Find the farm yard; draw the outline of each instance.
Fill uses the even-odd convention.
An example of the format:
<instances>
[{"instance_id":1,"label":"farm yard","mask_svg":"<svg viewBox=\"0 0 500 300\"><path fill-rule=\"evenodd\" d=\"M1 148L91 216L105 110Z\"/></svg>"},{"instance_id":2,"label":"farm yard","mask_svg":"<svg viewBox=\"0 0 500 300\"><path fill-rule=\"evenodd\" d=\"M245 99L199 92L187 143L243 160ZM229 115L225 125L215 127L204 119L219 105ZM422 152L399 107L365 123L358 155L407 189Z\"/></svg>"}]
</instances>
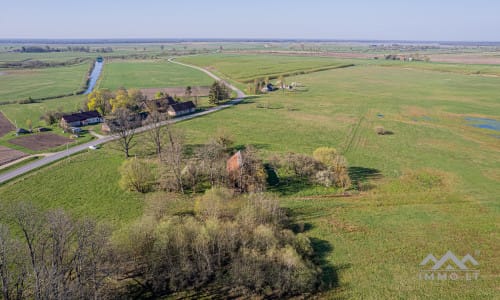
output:
<instances>
[{"instance_id":1,"label":"farm yard","mask_svg":"<svg viewBox=\"0 0 500 300\"><path fill-rule=\"evenodd\" d=\"M301 224L319 256L324 282L330 287L319 296L323 298L388 298L486 299L495 297L500 266L498 226L500 153L497 129L474 127L469 118L500 120L498 89L500 78L481 76L473 73L496 74L497 66L420 63L380 62L326 58L261 55L222 55L187 57L178 60L203 66L241 83L259 77L308 73L287 78L287 82L300 82L305 89L252 96L239 105L205 117L179 123L174 127L182 132L190 149L205 142L222 128L232 136L237 148L253 144L266 162L276 154L295 152L311 155L317 147L333 147L347 158L354 186L347 196L332 195L332 190L310 186L280 185L269 187L269 192L277 195L295 223ZM115 145L110 144L97 151L78 154L69 161L62 161L28 175L21 181L13 181L0 187L3 202L10 203L26 200L33 201L45 209L61 207L78 216L91 216L111 223L116 230L127 226L140 216L145 206L156 194L141 195L121 190L119 184L119 167L124 160ZM140 61L113 61L105 66L101 87L156 88L171 86L208 85L213 81L200 72L164 62ZM470 252L480 263L480 280L468 282L425 282L418 279L419 264L430 252L441 257L449 249L462 256ZM169 196L169 211L173 216L194 210L193 196ZM145 149L136 146L131 155L143 156ZM391 134L377 135L375 127L382 127ZM137 144L145 145L143 134ZM355 67L335 68L354 63Z\"/></svg>"}]
</instances>

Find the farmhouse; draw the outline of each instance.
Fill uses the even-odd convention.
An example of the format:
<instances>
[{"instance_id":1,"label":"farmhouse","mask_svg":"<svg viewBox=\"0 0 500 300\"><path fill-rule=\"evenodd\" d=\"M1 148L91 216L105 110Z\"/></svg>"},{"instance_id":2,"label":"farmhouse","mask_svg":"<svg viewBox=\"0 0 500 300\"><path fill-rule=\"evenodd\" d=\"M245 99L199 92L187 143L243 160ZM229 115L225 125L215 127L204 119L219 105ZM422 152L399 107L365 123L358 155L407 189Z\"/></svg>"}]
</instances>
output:
<instances>
[{"instance_id":1,"label":"farmhouse","mask_svg":"<svg viewBox=\"0 0 500 300\"><path fill-rule=\"evenodd\" d=\"M166 113L168 109L168 107L178 103L171 97L169 96L164 98L152 100L146 100L141 103L140 108L143 110L152 112L153 111L157 111L161 113Z\"/></svg>"},{"instance_id":2,"label":"farmhouse","mask_svg":"<svg viewBox=\"0 0 500 300\"><path fill-rule=\"evenodd\" d=\"M192 101L186 101L188 102L175 103L177 104L170 105L167 111L169 116L180 116L188 114L194 112L196 109L196 107Z\"/></svg>"},{"instance_id":3,"label":"farmhouse","mask_svg":"<svg viewBox=\"0 0 500 300\"><path fill-rule=\"evenodd\" d=\"M127 124L123 124L124 126L130 129L137 128L141 126L142 126L144 120L148 117L148 113L146 112L142 112L135 114L131 114L128 119L128 123ZM101 132L105 134L110 134L116 131L120 128L122 124L121 125L118 119L110 117L112 118L107 118L101 126Z\"/></svg>"},{"instance_id":4,"label":"farmhouse","mask_svg":"<svg viewBox=\"0 0 500 300\"><path fill-rule=\"evenodd\" d=\"M101 115L96 111L90 111L86 112L83 112L67 115L62 116L60 123L61 128L77 127L84 126L91 124L102 123L103 119Z\"/></svg>"}]
</instances>

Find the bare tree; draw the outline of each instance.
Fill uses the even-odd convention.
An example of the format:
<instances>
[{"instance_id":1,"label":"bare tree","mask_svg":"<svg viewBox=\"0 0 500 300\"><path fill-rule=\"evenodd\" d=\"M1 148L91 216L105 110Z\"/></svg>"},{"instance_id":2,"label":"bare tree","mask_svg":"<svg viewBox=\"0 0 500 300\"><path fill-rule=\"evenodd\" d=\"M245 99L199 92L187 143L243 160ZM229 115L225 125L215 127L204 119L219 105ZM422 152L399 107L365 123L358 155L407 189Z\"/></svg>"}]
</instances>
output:
<instances>
[{"instance_id":1,"label":"bare tree","mask_svg":"<svg viewBox=\"0 0 500 300\"><path fill-rule=\"evenodd\" d=\"M166 136L166 142L163 148L162 160L166 168L165 178L165 182L168 183L169 179L173 176L174 182L174 189L184 194L182 173L183 167L183 147L184 149L183 139L179 132L173 130L168 124L165 128L167 133Z\"/></svg>"},{"instance_id":2,"label":"bare tree","mask_svg":"<svg viewBox=\"0 0 500 300\"><path fill-rule=\"evenodd\" d=\"M20 202L14 210L13 213L14 222L19 226L25 241L28 248L29 258L30 264L33 271L34 283L34 299L42 299L43 282L42 275L43 268L40 261L44 258L39 252L37 245L44 243L44 239L42 237L43 225L43 219L40 215L38 209L34 208L32 204L24 202Z\"/></svg>"},{"instance_id":3,"label":"bare tree","mask_svg":"<svg viewBox=\"0 0 500 300\"><path fill-rule=\"evenodd\" d=\"M226 148L218 140L212 139L206 144L198 150L197 156L200 158L201 166L205 172L208 176L212 187L218 184L220 184L225 175L226 163L228 156L226 152Z\"/></svg>"},{"instance_id":4,"label":"bare tree","mask_svg":"<svg viewBox=\"0 0 500 300\"><path fill-rule=\"evenodd\" d=\"M144 125L149 127L146 133L148 139L153 146L156 154L161 161L162 147L163 149L163 143L165 139L165 130L163 122L168 120L168 115L166 116L162 114L157 111L151 111L147 119L145 120Z\"/></svg>"},{"instance_id":5,"label":"bare tree","mask_svg":"<svg viewBox=\"0 0 500 300\"><path fill-rule=\"evenodd\" d=\"M6 225L0 224L0 283L2 295L4 300L17 299L23 299L24 290L27 277L26 253L22 248L19 242L11 238L9 229Z\"/></svg>"},{"instance_id":6,"label":"bare tree","mask_svg":"<svg viewBox=\"0 0 500 300\"><path fill-rule=\"evenodd\" d=\"M118 136L118 143L121 149L125 154L126 158L130 157L130 151L136 144L134 141L135 133L136 129L140 123L139 117L137 114L133 114L128 110L123 108L119 108L113 113L114 118L108 122L112 133Z\"/></svg>"}]
</instances>

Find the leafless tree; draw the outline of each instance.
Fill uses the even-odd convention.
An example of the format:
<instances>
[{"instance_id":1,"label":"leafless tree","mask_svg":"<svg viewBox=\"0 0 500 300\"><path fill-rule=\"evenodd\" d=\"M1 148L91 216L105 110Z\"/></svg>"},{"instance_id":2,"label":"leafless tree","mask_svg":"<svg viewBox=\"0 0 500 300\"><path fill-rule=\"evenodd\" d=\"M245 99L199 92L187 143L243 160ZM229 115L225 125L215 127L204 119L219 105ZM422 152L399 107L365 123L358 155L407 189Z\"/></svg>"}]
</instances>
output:
<instances>
[{"instance_id":1,"label":"leafless tree","mask_svg":"<svg viewBox=\"0 0 500 300\"><path fill-rule=\"evenodd\" d=\"M109 125L112 133L118 136L118 143L121 149L125 154L126 158L130 157L130 151L136 144L134 140L136 129L140 123L139 116L136 114L132 114L129 110L122 108L118 108L113 114L113 119L109 120Z\"/></svg>"},{"instance_id":2,"label":"leafless tree","mask_svg":"<svg viewBox=\"0 0 500 300\"><path fill-rule=\"evenodd\" d=\"M27 267L25 258L27 257L27 253L23 249L18 241L14 240L10 235L10 231L6 225L0 224L0 284L2 295L4 300L17 299L23 299L24 291L27 278Z\"/></svg>"},{"instance_id":3,"label":"leafless tree","mask_svg":"<svg viewBox=\"0 0 500 300\"><path fill-rule=\"evenodd\" d=\"M165 130L164 126L166 125L162 122L168 121L168 115L164 115L157 111L151 111L147 119L145 120L144 125L149 127L149 130L147 130L146 134L149 140L153 146L156 154L161 161L162 147L163 149L163 143L165 139Z\"/></svg>"},{"instance_id":4,"label":"leafless tree","mask_svg":"<svg viewBox=\"0 0 500 300\"><path fill-rule=\"evenodd\" d=\"M223 145L212 138L209 142L199 149L197 156L200 158L201 166L209 178L211 186L214 186L220 184L225 176L226 170L226 163L228 156L225 149Z\"/></svg>"},{"instance_id":5,"label":"leafless tree","mask_svg":"<svg viewBox=\"0 0 500 300\"><path fill-rule=\"evenodd\" d=\"M184 191L182 173L184 166L183 154L184 146L183 138L179 132L174 130L172 127L167 125L165 126L166 132L166 142L163 148L162 159L163 163L166 168L164 174L163 174L165 186L169 186L168 182L173 178L174 182L174 189L184 194Z\"/></svg>"}]
</instances>

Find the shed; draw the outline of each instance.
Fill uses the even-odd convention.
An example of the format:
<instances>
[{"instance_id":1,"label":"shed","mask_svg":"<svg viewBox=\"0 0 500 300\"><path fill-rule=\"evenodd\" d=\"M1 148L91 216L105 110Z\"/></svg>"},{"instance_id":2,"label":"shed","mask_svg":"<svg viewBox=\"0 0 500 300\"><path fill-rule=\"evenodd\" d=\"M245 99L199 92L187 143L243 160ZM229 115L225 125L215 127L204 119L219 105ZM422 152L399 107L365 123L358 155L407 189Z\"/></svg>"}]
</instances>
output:
<instances>
[{"instance_id":1,"label":"shed","mask_svg":"<svg viewBox=\"0 0 500 300\"><path fill-rule=\"evenodd\" d=\"M188 102L183 102L174 104L170 106L169 107L167 111L169 116L180 116L195 112L196 108L195 104L191 101L186 101Z\"/></svg>"}]
</instances>

